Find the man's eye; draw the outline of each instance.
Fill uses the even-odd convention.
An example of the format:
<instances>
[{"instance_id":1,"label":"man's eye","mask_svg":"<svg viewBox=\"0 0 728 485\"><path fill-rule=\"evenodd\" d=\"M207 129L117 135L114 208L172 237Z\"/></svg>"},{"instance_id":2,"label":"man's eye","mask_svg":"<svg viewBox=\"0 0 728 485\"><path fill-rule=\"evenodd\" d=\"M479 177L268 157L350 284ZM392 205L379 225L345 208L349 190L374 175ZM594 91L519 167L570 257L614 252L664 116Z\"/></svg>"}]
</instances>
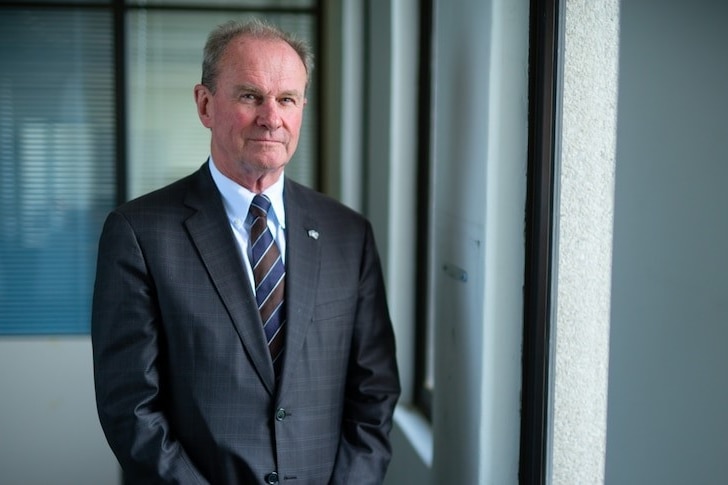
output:
<instances>
[{"instance_id":1,"label":"man's eye","mask_svg":"<svg viewBox=\"0 0 728 485\"><path fill-rule=\"evenodd\" d=\"M297 104L296 98L290 97L285 97L281 99L281 103L285 105L293 105Z\"/></svg>"},{"instance_id":2,"label":"man's eye","mask_svg":"<svg viewBox=\"0 0 728 485\"><path fill-rule=\"evenodd\" d=\"M240 99L247 102L253 102L257 100L257 96L251 93L244 93L240 95Z\"/></svg>"}]
</instances>

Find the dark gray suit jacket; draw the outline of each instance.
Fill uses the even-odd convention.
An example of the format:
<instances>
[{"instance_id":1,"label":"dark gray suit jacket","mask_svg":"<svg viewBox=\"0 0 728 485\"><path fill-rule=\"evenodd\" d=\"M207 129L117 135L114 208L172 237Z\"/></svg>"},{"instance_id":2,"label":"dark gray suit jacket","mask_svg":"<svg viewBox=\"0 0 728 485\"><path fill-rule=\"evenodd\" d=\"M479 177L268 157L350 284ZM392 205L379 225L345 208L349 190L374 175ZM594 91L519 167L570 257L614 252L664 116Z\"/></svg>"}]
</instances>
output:
<instances>
[{"instance_id":1,"label":"dark gray suit jacket","mask_svg":"<svg viewBox=\"0 0 728 485\"><path fill-rule=\"evenodd\" d=\"M109 215L100 240L92 319L92 337L97 405L102 428L130 483L231 484L281 483L286 484L381 484L391 455L389 439L393 409L400 393L392 328L387 309L382 275L370 225L364 218L339 203L287 179L284 190L286 210L286 275L287 331L282 376L277 384L256 305L219 193L205 164L199 171L167 187L123 205Z\"/></svg>"}]
</instances>

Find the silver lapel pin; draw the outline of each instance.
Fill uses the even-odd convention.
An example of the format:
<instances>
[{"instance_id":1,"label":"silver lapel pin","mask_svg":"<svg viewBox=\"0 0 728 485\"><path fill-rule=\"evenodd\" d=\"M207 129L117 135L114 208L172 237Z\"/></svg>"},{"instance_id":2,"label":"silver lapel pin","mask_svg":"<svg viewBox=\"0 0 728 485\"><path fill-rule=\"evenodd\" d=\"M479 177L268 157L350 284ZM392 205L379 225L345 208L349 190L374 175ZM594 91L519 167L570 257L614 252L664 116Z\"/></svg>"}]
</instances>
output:
<instances>
[{"instance_id":1,"label":"silver lapel pin","mask_svg":"<svg viewBox=\"0 0 728 485\"><path fill-rule=\"evenodd\" d=\"M308 230L308 236L315 240L318 240L319 236L319 232L313 229L309 229L311 230Z\"/></svg>"}]
</instances>

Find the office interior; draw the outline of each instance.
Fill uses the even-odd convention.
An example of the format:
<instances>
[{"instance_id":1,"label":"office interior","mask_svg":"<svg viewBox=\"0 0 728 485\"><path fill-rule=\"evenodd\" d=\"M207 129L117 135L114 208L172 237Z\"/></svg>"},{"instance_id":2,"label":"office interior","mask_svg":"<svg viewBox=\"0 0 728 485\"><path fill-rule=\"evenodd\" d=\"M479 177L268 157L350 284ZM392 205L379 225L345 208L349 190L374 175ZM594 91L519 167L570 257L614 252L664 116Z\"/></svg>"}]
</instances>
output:
<instances>
[{"instance_id":1,"label":"office interior","mask_svg":"<svg viewBox=\"0 0 728 485\"><path fill-rule=\"evenodd\" d=\"M723 344L728 337L728 217L724 183L728 178L728 57L725 52L728 3L709 0L603 0L213 0L0 1L0 406L0 484L122 484L121 472L98 424L94 399L88 312L97 238L105 213L117 204L199 168L209 152L207 133L198 125L192 95L207 31L227 18L259 15L309 36L318 56L301 147L287 174L340 200L371 219L383 261L403 388L392 431L393 456L385 484L724 484L724 450L728 448L728 387L723 376L728 360Z\"/></svg>"}]
</instances>

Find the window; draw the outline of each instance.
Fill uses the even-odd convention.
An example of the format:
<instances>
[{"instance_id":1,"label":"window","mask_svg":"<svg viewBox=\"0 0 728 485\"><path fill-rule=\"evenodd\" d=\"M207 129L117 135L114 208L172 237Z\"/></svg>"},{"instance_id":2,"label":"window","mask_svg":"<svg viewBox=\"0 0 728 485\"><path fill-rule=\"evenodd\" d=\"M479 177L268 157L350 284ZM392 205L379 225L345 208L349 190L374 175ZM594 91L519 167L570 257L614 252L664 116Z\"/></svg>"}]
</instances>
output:
<instances>
[{"instance_id":1,"label":"window","mask_svg":"<svg viewBox=\"0 0 728 485\"><path fill-rule=\"evenodd\" d=\"M70 8L2 8L0 17L0 141L0 332L9 334L78 333L87 331L90 311L90 290L93 281L95 248L101 222L114 201L115 132L113 42L112 16L109 10Z\"/></svg>"},{"instance_id":2,"label":"window","mask_svg":"<svg viewBox=\"0 0 728 485\"><path fill-rule=\"evenodd\" d=\"M316 0L176 1L136 2L26 2L0 6L0 193L0 334L83 334L89 332L91 299L98 239L105 215L119 202L164 185L198 168L209 154L209 135L197 118L192 91L199 79L203 44L212 27L229 19L258 15L309 40L316 54L319 9ZM285 173L309 187L318 185L318 87L315 70L308 95L308 107L297 153Z\"/></svg>"}]
</instances>

